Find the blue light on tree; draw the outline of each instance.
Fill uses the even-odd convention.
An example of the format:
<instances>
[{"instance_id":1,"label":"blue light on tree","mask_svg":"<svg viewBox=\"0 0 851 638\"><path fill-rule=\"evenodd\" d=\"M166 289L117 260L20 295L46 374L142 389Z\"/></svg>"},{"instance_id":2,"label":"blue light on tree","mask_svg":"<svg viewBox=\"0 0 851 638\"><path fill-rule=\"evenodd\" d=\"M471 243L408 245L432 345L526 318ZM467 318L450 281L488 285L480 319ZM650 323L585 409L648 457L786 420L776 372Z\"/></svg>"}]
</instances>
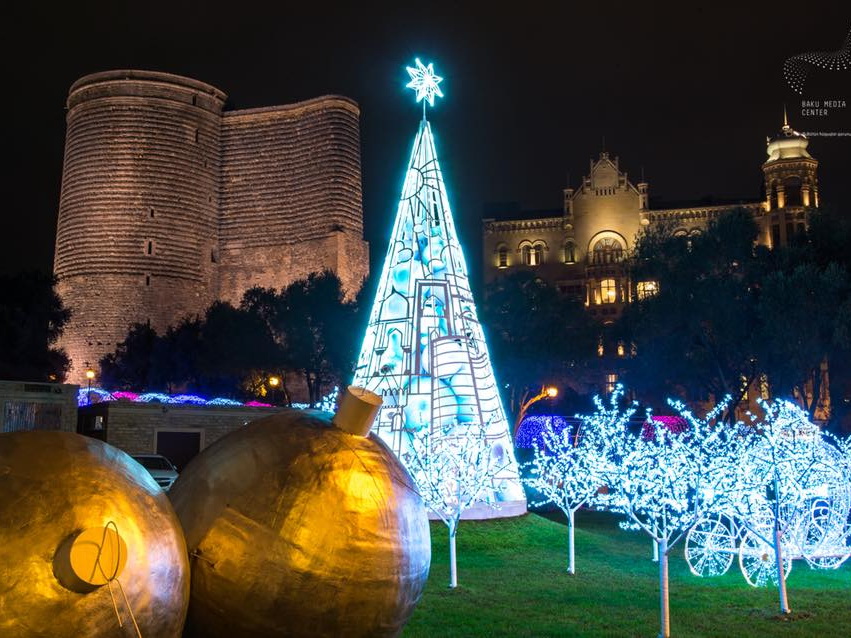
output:
<instances>
[{"instance_id":1,"label":"blue light on tree","mask_svg":"<svg viewBox=\"0 0 851 638\"><path fill-rule=\"evenodd\" d=\"M432 434L459 436L486 427L490 453L499 461L492 466L501 468L492 479L490 500L500 502L499 515L508 516L524 512L526 506L508 426L469 283L465 259L457 236L430 124L424 117L416 134L382 272L353 381L381 395L384 401L374 429L400 458L410 457L412 437L425 428ZM408 71L418 100L433 104L435 97L444 95L437 86L443 79L435 75L432 64L425 66L418 60Z\"/></svg>"}]
</instances>

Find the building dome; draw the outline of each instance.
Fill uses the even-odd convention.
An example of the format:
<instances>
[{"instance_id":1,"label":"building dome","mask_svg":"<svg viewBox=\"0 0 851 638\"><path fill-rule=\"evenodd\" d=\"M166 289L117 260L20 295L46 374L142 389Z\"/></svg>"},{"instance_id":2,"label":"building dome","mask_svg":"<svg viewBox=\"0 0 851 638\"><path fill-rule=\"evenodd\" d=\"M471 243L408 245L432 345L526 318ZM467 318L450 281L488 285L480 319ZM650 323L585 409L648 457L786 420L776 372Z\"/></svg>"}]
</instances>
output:
<instances>
[{"instance_id":1,"label":"building dome","mask_svg":"<svg viewBox=\"0 0 851 638\"><path fill-rule=\"evenodd\" d=\"M788 124L788 120L784 111L784 124L779 133L771 138L767 139L767 146L768 162L786 159L812 158L807 149L809 141L807 137L801 133L795 130Z\"/></svg>"}]
</instances>

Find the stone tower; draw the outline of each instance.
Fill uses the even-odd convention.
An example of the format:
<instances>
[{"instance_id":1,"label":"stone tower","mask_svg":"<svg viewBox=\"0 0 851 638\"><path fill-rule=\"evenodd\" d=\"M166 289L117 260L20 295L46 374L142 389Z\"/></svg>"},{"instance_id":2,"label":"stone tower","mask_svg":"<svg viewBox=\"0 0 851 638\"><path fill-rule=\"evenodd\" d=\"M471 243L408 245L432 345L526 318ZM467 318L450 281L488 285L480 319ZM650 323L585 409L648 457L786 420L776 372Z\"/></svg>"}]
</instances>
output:
<instances>
[{"instance_id":1,"label":"stone tower","mask_svg":"<svg viewBox=\"0 0 851 638\"><path fill-rule=\"evenodd\" d=\"M59 279L58 292L73 314L60 343L72 360L69 381L77 382L124 338L131 323L146 322L160 332L185 317L201 314L217 298L237 303L245 289L255 285L279 288L314 271L330 268L339 274L348 291L355 292L368 271L368 245L363 241L359 145L359 109L347 98L330 96L290 105L223 113L226 95L215 87L195 80L159 72L123 70L91 74L71 85L67 105L67 130L54 268Z\"/></svg>"},{"instance_id":2,"label":"stone tower","mask_svg":"<svg viewBox=\"0 0 851 638\"><path fill-rule=\"evenodd\" d=\"M764 173L766 198L764 206L766 213L762 220L766 243L772 247L786 245L792 236L806 227L808 211L819 206L819 199L817 173L818 161L810 155L807 149L809 142L807 137L791 128L784 110L784 124L779 133L772 138L767 139L767 151L768 158L762 167Z\"/></svg>"}]
</instances>

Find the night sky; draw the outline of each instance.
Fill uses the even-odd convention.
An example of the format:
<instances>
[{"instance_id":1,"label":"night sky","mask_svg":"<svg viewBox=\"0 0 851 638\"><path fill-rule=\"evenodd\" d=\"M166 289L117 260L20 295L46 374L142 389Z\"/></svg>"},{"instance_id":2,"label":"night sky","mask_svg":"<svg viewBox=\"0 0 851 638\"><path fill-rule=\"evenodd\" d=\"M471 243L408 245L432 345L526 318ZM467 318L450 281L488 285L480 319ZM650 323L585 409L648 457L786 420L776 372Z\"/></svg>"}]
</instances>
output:
<instances>
[{"instance_id":1,"label":"night sky","mask_svg":"<svg viewBox=\"0 0 851 638\"><path fill-rule=\"evenodd\" d=\"M33 3L4 22L3 152L7 160L4 172L0 272L51 268L64 143L64 102L71 83L87 73L122 68L159 70L189 76L217 86L229 95L228 109L285 104L329 93L348 95L360 103L366 238L372 243L373 269L380 266L420 111L408 89L405 68L417 56L434 63L446 95L430 115L455 217L473 269L478 272L480 220L486 203L515 201L524 209L558 209L567 179L575 187L603 144L636 182L643 167L654 197L669 201L759 198L766 136L779 130L784 102L788 106L791 124L800 131L851 132L851 107L832 109L827 117L801 117L801 98L788 89L782 75L783 60L800 52L838 49L851 25L851 8L840 2L675 3L664 9L656 3L517 3L512 10L496 10L496 2L458 7L436 3L398 4L380 10L365 2L337 11L325 3L289 3L213 2L110 2ZM813 137L809 149L819 161L822 202L851 211L850 137ZM851 100L851 73L812 72L804 98Z\"/></svg>"}]
</instances>

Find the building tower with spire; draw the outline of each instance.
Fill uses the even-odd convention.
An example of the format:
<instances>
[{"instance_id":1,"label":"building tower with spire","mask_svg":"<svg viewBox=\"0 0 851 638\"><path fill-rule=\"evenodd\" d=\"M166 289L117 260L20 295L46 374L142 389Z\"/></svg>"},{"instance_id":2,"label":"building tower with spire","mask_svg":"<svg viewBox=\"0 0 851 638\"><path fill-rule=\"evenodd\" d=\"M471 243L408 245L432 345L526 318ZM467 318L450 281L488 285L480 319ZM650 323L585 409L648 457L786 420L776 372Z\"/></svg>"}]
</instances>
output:
<instances>
[{"instance_id":1,"label":"building tower with spire","mask_svg":"<svg viewBox=\"0 0 851 638\"><path fill-rule=\"evenodd\" d=\"M449 433L459 437L485 426L492 454L500 459L489 498L499 503L499 510L479 506L467 511L465 518L521 515L527 508L502 402L469 283L467 266L457 235L431 129L424 111L414 142L389 244L353 382L384 397L374 430L403 460L411 449L411 437L424 428L437 435ZM417 59L417 68L408 69L419 98L433 105L435 95L441 96L431 65L424 67Z\"/></svg>"},{"instance_id":2,"label":"building tower with spire","mask_svg":"<svg viewBox=\"0 0 851 638\"><path fill-rule=\"evenodd\" d=\"M806 136L796 131L789 125L787 114L784 107L784 121L780 132L773 137L767 139L767 161L762 165L765 181L765 215L763 222L769 245L773 247L786 245L794 234L806 228L808 221L808 210L819 207L819 199L817 173L818 162L807 150L809 141Z\"/></svg>"}]
</instances>

